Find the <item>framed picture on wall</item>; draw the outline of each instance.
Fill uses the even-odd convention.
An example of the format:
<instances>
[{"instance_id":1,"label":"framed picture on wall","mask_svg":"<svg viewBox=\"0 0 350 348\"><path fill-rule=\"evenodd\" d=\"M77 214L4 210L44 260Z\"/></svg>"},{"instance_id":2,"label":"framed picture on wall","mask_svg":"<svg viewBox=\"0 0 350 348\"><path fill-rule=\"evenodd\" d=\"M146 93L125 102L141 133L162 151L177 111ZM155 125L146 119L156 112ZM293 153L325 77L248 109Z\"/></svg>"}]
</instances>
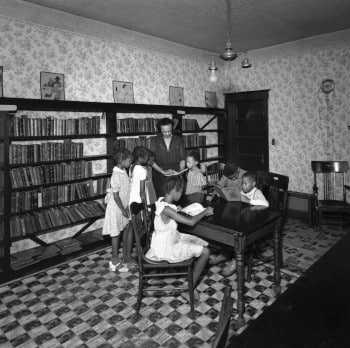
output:
<instances>
[{"instance_id":1,"label":"framed picture on wall","mask_svg":"<svg viewBox=\"0 0 350 348\"><path fill-rule=\"evenodd\" d=\"M133 104L134 102L133 83L129 82L117 81L113 80L115 81L112 81L113 91L114 102L117 103L128 103Z\"/></svg>"},{"instance_id":2,"label":"framed picture on wall","mask_svg":"<svg viewBox=\"0 0 350 348\"><path fill-rule=\"evenodd\" d=\"M0 97L3 97L3 68L4 67L0 66Z\"/></svg>"},{"instance_id":3,"label":"framed picture on wall","mask_svg":"<svg viewBox=\"0 0 350 348\"><path fill-rule=\"evenodd\" d=\"M217 101L216 92L205 91L205 103L206 107L211 108L216 108L217 106Z\"/></svg>"},{"instance_id":4,"label":"framed picture on wall","mask_svg":"<svg viewBox=\"0 0 350 348\"><path fill-rule=\"evenodd\" d=\"M170 105L179 106L184 106L184 90L182 87L178 87L170 86L169 89L169 99Z\"/></svg>"},{"instance_id":5,"label":"framed picture on wall","mask_svg":"<svg viewBox=\"0 0 350 348\"><path fill-rule=\"evenodd\" d=\"M41 99L48 100L65 100L64 79L64 74L59 73L47 72L40 72Z\"/></svg>"}]
</instances>

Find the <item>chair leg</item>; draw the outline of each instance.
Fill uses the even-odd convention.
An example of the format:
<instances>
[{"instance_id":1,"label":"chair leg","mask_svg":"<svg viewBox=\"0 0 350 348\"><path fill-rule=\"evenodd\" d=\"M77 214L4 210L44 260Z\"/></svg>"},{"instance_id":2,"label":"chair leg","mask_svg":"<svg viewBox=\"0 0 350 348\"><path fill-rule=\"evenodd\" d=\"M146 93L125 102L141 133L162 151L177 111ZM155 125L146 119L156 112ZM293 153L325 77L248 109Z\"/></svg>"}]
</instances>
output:
<instances>
[{"instance_id":1,"label":"chair leg","mask_svg":"<svg viewBox=\"0 0 350 348\"><path fill-rule=\"evenodd\" d=\"M137 299L136 312L139 313L140 308L142 299L143 289L143 277L140 273L139 278L139 286Z\"/></svg>"},{"instance_id":2,"label":"chair leg","mask_svg":"<svg viewBox=\"0 0 350 348\"><path fill-rule=\"evenodd\" d=\"M189 293L190 302L191 314L191 315L194 320L194 292L193 275L193 266L192 264L189 268L188 275Z\"/></svg>"}]
</instances>

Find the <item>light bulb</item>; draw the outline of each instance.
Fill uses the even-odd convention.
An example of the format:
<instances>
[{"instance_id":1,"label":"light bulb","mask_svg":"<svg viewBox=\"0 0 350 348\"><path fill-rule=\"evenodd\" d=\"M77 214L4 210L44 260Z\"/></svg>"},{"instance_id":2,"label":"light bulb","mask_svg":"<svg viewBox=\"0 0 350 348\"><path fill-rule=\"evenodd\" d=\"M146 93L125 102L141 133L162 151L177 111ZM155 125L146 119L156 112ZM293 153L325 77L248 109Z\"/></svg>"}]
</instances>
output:
<instances>
[{"instance_id":1,"label":"light bulb","mask_svg":"<svg viewBox=\"0 0 350 348\"><path fill-rule=\"evenodd\" d=\"M212 84L213 83L217 82L216 70L218 70L218 67L216 65L214 59L208 69L210 70L210 73L209 80Z\"/></svg>"},{"instance_id":2,"label":"light bulb","mask_svg":"<svg viewBox=\"0 0 350 348\"><path fill-rule=\"evenodd\" d=\"M213 83L217 82L217 78L215 70L211 70L210 74L209 81Z\"/></svg>"}]
</instances>

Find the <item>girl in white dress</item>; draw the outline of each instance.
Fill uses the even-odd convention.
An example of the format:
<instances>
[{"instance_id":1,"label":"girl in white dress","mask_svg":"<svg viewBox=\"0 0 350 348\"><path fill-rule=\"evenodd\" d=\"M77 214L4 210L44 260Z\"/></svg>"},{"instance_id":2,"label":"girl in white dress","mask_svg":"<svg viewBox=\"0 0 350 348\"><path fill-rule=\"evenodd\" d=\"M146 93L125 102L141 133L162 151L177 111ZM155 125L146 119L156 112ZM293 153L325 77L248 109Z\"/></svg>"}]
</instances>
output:
<instances>
[{"instance_id":1,"label":"girl in white dress","mask_svg":"<svg viewBox=\"0 0 350 348\"><path fill-rule=\"evenodd\" d=\"M189 216L177 213L177 206L173 203L181 198L184 186L184 182L180 176L170 177L166 180L164 189L165 191L165 197L160 197L156 203L156 209L154 223L154 231L152 237L150 248L146 254L147 259L157 261L164 260L170 263L174 263L183 261L192 257L197 257L194 267L193 276L193 282L195 288L199 278L210 256L210 249L207 247L208 243L200 238L195 236L179 232L177 229L177 222L192 226L205 216L212 214L214 208L208 207L196 216ZM195 290L195 300L199 300L199 295L197 290ZM182 295L188 300L186 293Z\"/></svg>"},{"instance_id":2,"label":"girl in white dress","mask_svg":"<svg viewBox=\"0 0 350 348\"><path fill-rule=\"evenodd\" d=\"M119 149L114 153L113 157L115 165L113 169L110 186L105 197L105 203L107 204L105 214L105 218L102 231L103 235L110 235L112 244L112 258L109 262L109 267L111 271L127 272L128 270L126 264L121 261L118 254L120 238L120 234L124 229L123 257L124 261L131 256L126 254L131 251L126 250L125 245L132 235L132 231L129 227L129 211L128 207L130 191L130 183L127 169L129 168L132 161L132 155L130 151L126 149Z\"/></svg>"}]
</instances>

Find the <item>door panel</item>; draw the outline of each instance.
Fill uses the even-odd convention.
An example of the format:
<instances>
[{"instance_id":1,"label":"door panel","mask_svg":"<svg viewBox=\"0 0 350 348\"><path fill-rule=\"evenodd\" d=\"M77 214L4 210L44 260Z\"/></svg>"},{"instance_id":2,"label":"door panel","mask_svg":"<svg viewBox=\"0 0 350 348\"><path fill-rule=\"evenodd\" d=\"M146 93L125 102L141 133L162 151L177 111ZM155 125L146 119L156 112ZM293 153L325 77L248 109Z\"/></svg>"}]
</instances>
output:
<instances>
[{"instance_id":1,"label":"door panel","mask_svg":"<svg viewBox=\"0 0 350 348\"><path fill-rule=\"evenodd\" d=\"M260 170L269 171L269 165L268 130L268 91L254 91L252 92L230 93L225 95L225 102L228 116L227 127L229 133L225 155L227 161L236 161L243 169L256 171Z\"/></svg>"}]
</instances>

